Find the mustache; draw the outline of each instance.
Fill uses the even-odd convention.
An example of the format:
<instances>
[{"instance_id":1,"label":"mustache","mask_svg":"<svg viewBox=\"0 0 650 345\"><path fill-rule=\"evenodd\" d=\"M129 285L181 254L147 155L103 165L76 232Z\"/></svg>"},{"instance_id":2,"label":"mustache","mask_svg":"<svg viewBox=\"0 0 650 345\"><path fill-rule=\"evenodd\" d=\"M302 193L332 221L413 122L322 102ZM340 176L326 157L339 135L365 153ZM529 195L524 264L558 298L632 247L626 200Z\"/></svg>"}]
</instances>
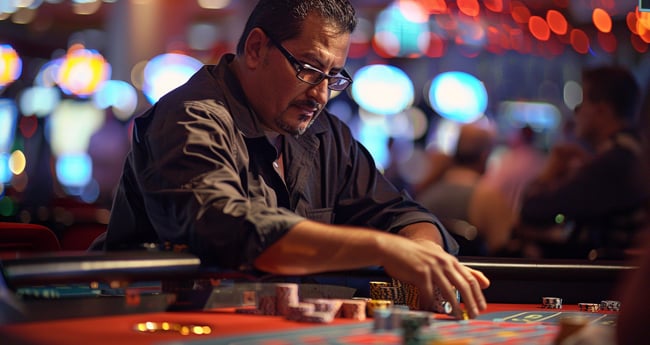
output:
<instances>
[{"instance_id":1,"label":"mustache","mask_svg":"<svg viewBox=\"0 0 650 345\"><path fill-rule=\"evenodd\" d=\"M319 103L314 100L303 100L305 101L301 101L293 102L293 105L300 107L312 109L316 109L316 113L322 109L323 105Z\"/></svg>"}]
</instances>

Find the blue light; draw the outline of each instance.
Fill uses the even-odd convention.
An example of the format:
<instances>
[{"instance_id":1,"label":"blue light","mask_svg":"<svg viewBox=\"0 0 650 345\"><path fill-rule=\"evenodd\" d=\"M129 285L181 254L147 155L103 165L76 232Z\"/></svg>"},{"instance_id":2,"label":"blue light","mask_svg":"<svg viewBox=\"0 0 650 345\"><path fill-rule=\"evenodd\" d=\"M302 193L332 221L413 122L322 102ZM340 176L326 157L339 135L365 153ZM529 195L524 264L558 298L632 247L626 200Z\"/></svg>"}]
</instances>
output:
<instances>
[{"instance_id":1,"label":"blue light","mask_svg":"<svg viewBox=\"0 0 650 345\"><path fill-rule=\"evenodd\" d=\"M414 98L414 87L412 81L406 73L397 67L386 65L377 64L366 66L357 71L354 77L355 82L352 85L351 95L358 105L369 112L381 115L393 115L405 110L412 105Z\"/></svg>"},{"instance_id":2,"label":"blue light","mask_svg":"<svg viewBox=\"0 0 650 345\"><path fill-rule=\"evenodd\" d=\"M82 187L86 185L91 181L92 175L92 161L90 155L83 153L77 154L69 154L58 157L56 164L56 174L58 179L64 186L71 187Z\"/></svg>"},{"instance_id":3,"label":"blue light","mask_svg":"<svg viewBox=\"0 0 650 345\"><path fill-rule=\"evenodd\" d=\"M0 153L8 152L11 147L13 143L17 119L18 113L16 106L13 100L9 99L0 99Z\"/></svg>"},{"instance_id":4,"label":"blue light","mask_svg":"<svg viewBox=\"0 0 650 345\"><path fill-rule=\"evenodd\" d=\"M463 123L470 123L475 121L483 115L487 107L487 92L482 82L472 75L462 72L453 71L440 74L433 81L430 87L428 96L431 105L436 112L441 116L451 120Z\"/></svg>"},{"instance_id":5,"label":"blue light","mask_svg":"<svg viewBox=\"0 0 650 345\"><path fill-rule=\"evenodd\" d=\"M169 53L156 56L147 63L144 72L144 80L143 91L146 97L151 104L155 103L163 96L170 91L185 83L193 74L201 68L203 64L198 60L189 56L180 54Z\"/></svg>"},{"instance_id":6,"label":"blue light","mask_svg":"<svg viewBox=\"0 0 650 345\"><path fill-rule=\"evenodd\" d=\"M20 97L19 104L22 114L29 115L35 115L39 117L44 117L52 113L61 100L61 95L59 89L55 87L37 86L32 86L25 90Z\"/></svg>"},{"instance_id":7,"label":"blue light","mask_svg":"<svg viewBox=\"0 0 650 345\"><path fill-rule=\"evenodd\" d=\"M367 123L363 123L359 131L359 140L369 151L379 169L387 167L390 162L390 158L388 150L388 136L385 132L381 123L375 123L371 124L366 122Z\"/></svg>"},{"instance_id":8,"label":"blue light","mask_svg":"<svg viewBox=\"0 0 650 345\"><path fill-rule=\"evenodd\" d=\"M12 173L9 167L9 161L10 157L9 153L1 152L0 153L0 184L6 184L10 182L13 174Z\"/></svg>"},{"instance_id":9,"label":"blue light","mask_svg":"<svg viewBox=\"0 0 650 345\"><path fill-rule=\"evenodd\" d=\"M527 125L536 130L556 130L560 125L562 116L559 109L554 105L549 103L539 102L505 101L499 105L499 116L509 122L509 125L516 127L523 127Z\"/></svg>"},{"instance_id":10,"label":"blue light","mask_svg":"<svg viewBox=\"0 0 650 345\"><path fill-rule=\"evenodd\" d=\"M118 119L123 120L128 120L135 112L137 105L137 93L133 86L126 82L119 80L108 80L101 85L93 97L93 101L96 106L101 109L105 109L111 107L113 108L113 112Z\"/></svg>"},{"instance_id":11,"label":"blue light","mask_svg":"<svg viewBox=\"0 0 650 345\"><path fill-rule=\"evenodd\" d=\"M379 13L376 20L375 31L379 37L394 37L395 40L377 39L377 43L389 52L393 52L398 56L403 56L420 55L428 49L428 37L429 29L427 13L415 2L395 2Z\"/></svg>"}]
</instances>

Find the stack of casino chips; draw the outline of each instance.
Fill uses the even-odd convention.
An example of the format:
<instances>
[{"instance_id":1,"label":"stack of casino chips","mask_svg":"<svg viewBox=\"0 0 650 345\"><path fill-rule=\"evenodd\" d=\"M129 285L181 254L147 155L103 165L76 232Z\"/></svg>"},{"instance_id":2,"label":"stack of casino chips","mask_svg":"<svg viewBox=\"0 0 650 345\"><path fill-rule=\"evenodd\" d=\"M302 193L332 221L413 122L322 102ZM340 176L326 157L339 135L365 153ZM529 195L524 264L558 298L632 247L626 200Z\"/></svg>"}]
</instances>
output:
<instances>
[{"instance_id":1,"label":"stack of casino chips","mask_svg":"<svg viewBox=\"0 0 650 345\"><path fill-rule=\"evenodd\" d=\"M556 297L543 297L542 300L542 308L549 309L561 309L562 307L562 298Z\"/></svg>"},{"instance_id":2,"label":"stack of casino chips","mask_svg":"<svg viewBox=\"0 0 650 345\"><path fill-rule=\"evenodd\" d=\"M420 309L419 302L419 290L412 284L404 282L393 278L392 282L378 281L370 281L370 292L372 300L387 301L392 301L392 305L406 305L412 310L416 310ZM444 298L440 289L436 285L434 292L434 306L433 311L437 313L448 314L452 314L452 304Z\"/></svg>"},{"instance_id":3,"label":"stack of casino chips","mask_svg":"<svg viewBox=\"0 0 650 345\"><path fill-rule=\"evenodd\" d=\"M238 313L284 316L287 319L302 322L329 323L336 317L343 318L348 318L358 320L366 320L367 299L335 299L315 298L307 299L300 301L298 293L300 287L296 284L290 283L280 283L274 285L274 289L265 289L257 295L257 299L256 308L246 307L236 309L237 314Z\"/></svg>"},{"instance_id":4,"label":"stack of casino chips","mask_svg":"<svg viewBox=\"0 0 650 345\"><path fill-rule=\"evenodd\" d=\"M599 311L600 307L600 304L596 303L578 303L579 309L580 311L595 312Z\"/></svg>"},{"instance_id":5,"label":"stack of casino chips","mask_svg":"<svg viewBox=\"0 0 650 345\"><path fill-rule=\"evenodd\" d=\"M367 309L366 307L367 314L368 316L373 317L377 311L391 308L393 306L393 302L391 300L377 299L370 299L367 303Z\"/></svg>"},{"instance_id":6,"label":"stack of casino chips","mask_svg":"<svg viewBox=\"0 0 650 345\"><path fill-rule=\"evenodd\" d=\"M286 316L289 312L289 306L298 304L299 300L298 289L299 291L298 284L288 283L281 284L276 284L275 289L276 294L275 298L276 308L276 314L280 316Z\"/></svg>"},{"instance_id":7,"label":"stack of casino chips","mask_svg":"<svg viewBox=\"0 0 650 345\"><path fill-rule=\"evenodd\" d=\"M601 310L614 311L620 311L621 304L620 301L608 300L602 300L600 304L600 308Z\"/></svg>"}]
</instances>

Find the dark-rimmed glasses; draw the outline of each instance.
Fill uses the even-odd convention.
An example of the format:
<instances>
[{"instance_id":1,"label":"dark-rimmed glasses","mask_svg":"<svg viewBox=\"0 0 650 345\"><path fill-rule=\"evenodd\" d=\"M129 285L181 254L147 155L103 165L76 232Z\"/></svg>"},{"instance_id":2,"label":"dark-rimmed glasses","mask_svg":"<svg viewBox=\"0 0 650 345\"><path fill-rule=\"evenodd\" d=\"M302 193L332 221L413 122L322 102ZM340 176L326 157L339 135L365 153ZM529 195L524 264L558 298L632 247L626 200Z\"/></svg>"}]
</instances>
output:
<instances>
[{"instance_id":1,"label":"dark-rimmed glasses","mask_svg":"<svg viewBox=\"0 0 650 345\"><path fill-rule=\"evenodd\" d=\"M328 89L336 91L344 91L352 82L352 78L344 69L338 74L333 76L325 73L319 69L305 63L302 63L295 57L281 44L271 36L264 30L262 29L270 40L286 58L296 71L296 77L300 80L311 85L317 85L327 78L328 82Z\"/></svg>"}]
</instances>

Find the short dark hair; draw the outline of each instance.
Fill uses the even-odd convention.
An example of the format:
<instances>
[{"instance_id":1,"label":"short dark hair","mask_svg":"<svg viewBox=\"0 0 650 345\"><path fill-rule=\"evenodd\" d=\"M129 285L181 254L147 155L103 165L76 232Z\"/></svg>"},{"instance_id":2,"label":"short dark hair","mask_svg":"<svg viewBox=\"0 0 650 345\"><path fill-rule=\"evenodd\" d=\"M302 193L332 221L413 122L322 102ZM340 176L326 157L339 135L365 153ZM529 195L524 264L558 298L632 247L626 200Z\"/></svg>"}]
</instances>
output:
<instances>
[{"instance_id":1,"label":"short dark hair","mask_svg":"<svg viewBox=\"0 0 650 345\"><path fill-rule=\"evenodd\" d=\"M355 10L348 0L260 0L251 13L237 45L237 54L243 54L245 41L252 30L257 27L262 28L277 41L281 42L298 36L302 29L302 25L307 16L313 13L324 19L341 33L351 33L356 26Z\"/></svg>"},{"instance_id":2,"label":"short dark hair","mask_svg":"<svg viewBox=\"0 0 650 345\"><path fill-rule=\"evenodd\" d=\"M589 92L588 96L590 101L601 101L612 105L617 115L622 119L628 121L635 121L641 97L639 84L629 70L623 67L617 66L604 66L584 70L582 74L583 85L587 84L589 88Z\"/></svg>"}]
</instances>

